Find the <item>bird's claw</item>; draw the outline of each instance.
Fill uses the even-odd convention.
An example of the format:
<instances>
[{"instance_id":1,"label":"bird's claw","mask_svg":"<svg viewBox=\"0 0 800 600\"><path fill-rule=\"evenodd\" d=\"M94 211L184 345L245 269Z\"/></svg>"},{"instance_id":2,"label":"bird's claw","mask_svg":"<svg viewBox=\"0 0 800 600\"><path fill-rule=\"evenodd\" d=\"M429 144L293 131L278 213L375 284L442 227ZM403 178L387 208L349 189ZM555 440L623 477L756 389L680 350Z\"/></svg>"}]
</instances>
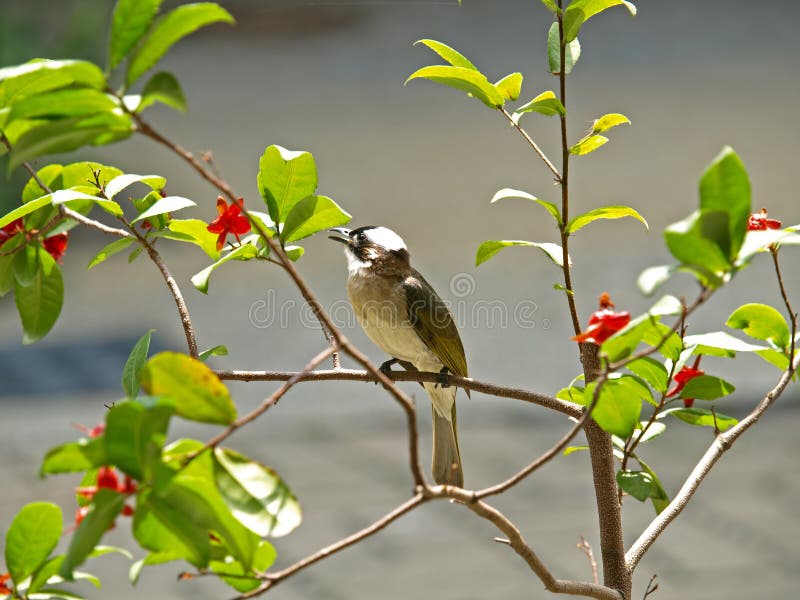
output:
<instances>
[{"instance_id":1,"label":"bird's claw","mask_svg":"<svg viewBox=\"0 0 800 600\"><path fill-rule=\"evenodd\" d=\"M398 362L399 359L393 358L384 362L380 365L379 369L388 379L393 379L392 372L392 366ZM378 384L377 380L375 383Z\"/></svg>"},{"instance_id":2,"label":"bird's claw","mask_svg":"<svg viewBox=\"0 0 800 600\"><path fill-rule=\"evenodd\" d=\"M448 367L443 367L439 372L437 379L436 387L440 387L444 389L451 387L448 381L448 377L450 373Z\"/></svg>"}]
</instances>

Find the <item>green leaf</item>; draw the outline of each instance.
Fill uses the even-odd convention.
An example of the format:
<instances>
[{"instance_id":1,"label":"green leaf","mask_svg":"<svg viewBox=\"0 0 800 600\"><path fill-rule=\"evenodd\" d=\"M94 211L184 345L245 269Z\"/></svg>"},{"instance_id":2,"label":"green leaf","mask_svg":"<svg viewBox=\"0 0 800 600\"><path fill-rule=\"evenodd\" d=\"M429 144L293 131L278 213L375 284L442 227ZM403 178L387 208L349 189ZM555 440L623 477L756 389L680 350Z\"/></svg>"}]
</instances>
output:
<instances>
[{"instance_id":1,"label":"green leaf","mask_svg":"<svg viewBox=\"0 0 800 600\"><path fill-rule=\"evenodd\" d=\"M551 202L540 199L526 192L509 188L504 188L495 193L490 203L494 203L502 199L513 198L522 198L535 202L547 210L559 226L561 225L561 214L558 206Z\"/></svg>"},{"instance_id":2,"label":"green leaf","mask_svg":"<svg viewBox=\"0 0 800 600\"><path fill-rule=\"evenodd\" d=\"M553 91L547 91L540 94L532 100L517 109L512 118L517 124L523 114L531 112L537 112L546 116L566 115L566 110L560 100L556 98Z\"/></svg>"},{"instance_id":3,"label":"green leaf","mask_svg":"<svg viewBox=\"0 0 800 600\"><path fill-rule=\"evenodd\" d=\"M78 441L64 443L51 449L47 452L40 468L40 476L44 477L46 475L86 471L109 463L105 450L104 440L100 438L89 439L85 438Z\"/></svg>"},{"instance_id":4,"label":"green leaf","mask_svg":"<svg viewBox=\"0 0 800 600\"><path fill-rule=\"evenodd\" d=\"M154 465L160 458L170 420L175 408L168 400L156 398L141 398L134 401L117 403L109 410L106 420L105 444L109 462L138 481L149 482L152 478Z\"/></svg>"},{"instance_id":5,"label":"green leaf","mask_svg":"<svg viewBox=\"0 0 800 600\"><path fill-rule=\"evenodd\" d=\"M227 389L214 372L203 363L186 355L173 352L163 352L151 358L146 364L141 377L142 386L149 395L162 395L171 399L175 402L176 413L183 418L201 422L228 425L236 419L236 409Z\"/></svg>"},{"instance_id":6,"label":"green leaf","mask_svg":"<svg viewBox=\"0 0 800 600\"><path fill-rule=\"evenodd\" d=\"M200 28L219 22L234 23L233 17L223 8L212 2L203 2L199 3L181 5L159 18L153 25L147 35L130 56L126 76L126 85L129 87L160 60L164 55L176 42Z\"/></svg>"},{"instance_id":7,"label":"green leaf","mask_svg":"<svg viewBox=\"0 0 800 600\"><path fill-rule=\"evenodd\" d=\"M46 122L27 131L17 139L9 155L8 166L9 173L24 162L49 154L69 152L86 145L104 145L129 137L134 131L131 118L115 111L99 113L90 116L69 118Z\"/></svg>"},{"instance_id":8,"label":"green leaf","mask_svg":"<svg viewBox=\"0 0 800 600\"><path fill-rule=\"evenodd\" d=\"M246 527L261 537L269 536L278 537L288 534L298 526L302 519L302 514L296 498L280 476L271 469L252 460L230 449L216 448L214 452L214 472L216 484L225 502L235 517Z\"/></svg>"},{"instance_id":9,"label":"green leaf","mask_svg":"<svg viewBox=\"0 0 800 600\"><path fill-rule=\"evenodd\" d=\"M15 302L22 322L23 332L23 344L31 344L45 336L54 325L60 313L63 302L63 281L60 269L48 252L41 247L36 247L37 265L34 277L28 284L24 285L17 281L15 285Z\"/></svg>"},{"instance_id":10,"label":"green leaf","mask_svg":"<svg viewBox=\"0 0 800 600\"><path fill-rule=\"evenodd\" d=\"M644 337L648 331L656 328L659 323L659 317L645 313L631 320L628 325L603 342L601 349L602 353L606 355L610 361L616 362L630 355L638 346L643 341Z\"/></svg>"},{"instance_id":11,"label":"green leaf","mask_svg":"<svg viewBox=\"0 0 800 600\"><path fill-rule=\"evenodd\" d=\"M587 451L589 450L589 446L570 446L565 449L563 453L563 456L568 456L576 452L583 451Z\"/></svg>"},{"instance_id":12,"label":"green leaf","mask_svg":"<svg viewBox=\"0 0 800 600\"><path fill-rule=\"evenodd\" d=\"M107 198L112 199L122 191L135 183L143 183L155 191L159 191L166 185L166 178L156 175L121 174L109 181L105 186L104 192Z\"/></svg>"},{"instance_id":13,"label":"green leaf","mask_svg":"<svg viewBox=\"0 0 800 600\"><path fill-rule=\"evenodd\" d=\"M741 306L732 313L726 322L727 326L735 329L739 329L753 338L766 341L781 349L787 349L791 340L789 327L784 317L774 308L765 304L749 303Z\"/></svg>"},{"instance_id":14,"label":"green leaf","mask_svg":"<svg viewBox=\"0 0 800 600\"><path fill-rule=\"evenodd\" d=\"M43 502L34 502L27 505L20 510L11 522L6 535L5 544L5 562L12 579L17 587L21 583L46 561L51 553L55 548L60 538L63 526L61 509L55 504Z\"/></svg>"},{"instance_id":15,"label":"green leaf","mask_svg":"<svg viewBox=\"0 0 800 600\"><path fill-rule=\"evenodd\" d=\"M74 580L74 570L82 564L93 550L104 534L112 525L116 517L122 509L126 499L125 495L114 490L103 488L94 495L90 510L74 533L64 560L58 574L67 580Z\"/></svg>"},{"instance_id":16,"label":"green leaf","mask_svg":"<svg viewBox=\"0 0 800 600\"><path fill-rule=\"evenodd\" d=\"M19 218L29 214L45 206L51 205L52 197L48 195L23 204L0 218L0 228L4 227Z\"/></svg>"},{"instance_id":17,"label":"green leaf","mask_svg":"<svg viewBox=\"0 0 800 600\"><path fill-rule=\"evenodd\" d=\"M800 237L795 232L778 229L776 230L769 229L765 230L747 231L745 238L736 261L736 266L742 266L748 264L755 255L759 253L768 251L772 245L789 244L795 244L800 241Z\"/></svg>"},{"instance_id":18,"label":"green leaf","mask_svg":"<svg viewBox=\"0 0 800 600\"><path fill-rule=\"evenodd\" d=\"M90 87L96 89L103 89L106 85L106 79L101 69L91 62L76 60L59 60L35 59L24 64L0 69L0 106L10 106L26 97L69 86Z\"/></svg>"},{"instance_id":19,"label":"green leaf","mask_svg":"<svg viewBox=\"0 0 800 600\"><path fill-rule=\"evenodd\" d=\"M648 499L653 490L653 479L648 473L641 471L621 470L617 472L616 479L620 488L631 496L642 502Z\"/></svg>"},{"instance_id":20,"label":"green leaf","mask_svg":"<svg viewBox=\"0 0 800 600\"><path fill-rule=\"evenodd\" d=\"M405 82L420 78L440 83L465 92L479 100L491 108L501 108L505 102L505 97L482 73L470 68L450 66L426 66L413 73Z\"/></svg>"},{"instance_id":21,"label":"green leaf","mask_svg":"<svg viewBox=\"0 0 800 600\"><path fill-rule=\"evenodd\" d=\"M559 9L555 1L556 0L540 0L545 7L549 10L555 14L558 14L559 10Z\"/></svg>"},{"instance_id":22,"label":"green leaf","mask_svg":"<svg viewBox=\"0 0 800 600\"><path fill-rule=\"evenodd\" d=\"M150 329L136 342L127 359L123 369L122 378L122 386L128 398L132 399L136 397L140 389L139 377L146 361L149 350L151 336L155 329Z\"/></svg>"},{"instance_id":23,"label":"green leaf","mask_svg":"<svg viewBox=\"0 0 800 600\"><path fill-rule=\"evenodd\" d=\"M643 461L637 456L635 457L642 469L651 477L653 484L650 494L650 498L657 515L660 514L669 504L669 497L655 472Z\"/></svg>"},{"instance_id":24,"label":"green leaf","mask_svg":"<svg viewBox=\"0 0 800 600\"><path fill-rule=\"evenodd\" d=\"M637 280L637 285L642 293L646 296L652 296L658 288L666 282L676 270L676 267L668 265L660 265L645 269L639 276Z\"/></svg>"},{"instance_id":25,"label":"green leaf","mask_svg":"<svg viewBox=\"0 0 800 600\"><path fill-rule=\"evenodd\" d=\"M562 258L563 258L561 246L553 243L536 243L527 241L515 240L484 241L479 247L476 254L476 266L480 265L493 257L503 249L512 246L527 246L539 248L558 266L563 266Z\"/></svg>"},{"instance_id":26,"label":"green leaf","mask_svg":"<svg viewBox=\"0 0 800 600\"><path fill-rule=\"evenodd\" d=\"M569 148L569 152L574 155L586 155L596 150L606 144L610 140L603 135L589 135L581 140L573 146Z\"/></svg>"},{"instance_id":27,"label":"green leaf","mask_svg":"<svg viewBox=\"0 0 800 600\"><path fill-rule=\"evenodd\" d=\"M160 102L176 110L184 112L188 111L188 106L185 96L181 87L175 76L168 72L161 71L155 74L148 82L143 89L140 101L136 107L135 112L141 112L156 102Z\"/></svg>"},{"instance_id":28,"label":"green leaf","mask_svg":"<svg viewBox=\"0 0 800 600\"><path fill-rule=\"evenodd\" d=\"M228 356L228 350L226 346L222 345L217 345L207 350L200 352L198 356L199 360L205 361L212 356Z\"/></svg>"},{"instance_id":29,"label":"green leaf","mask_svg":"<svg viewBox=\"0 0 800 600\"><path fill-rule=\"evenodd\" d=\"M586 225L598 219L617 219L625 217L632 217L643 223L649 231L649 226L646 220L634 209L630 207L622 205L613 205L594 209L572 218L567 225L566 231L571 234L577 231Z\"/></svg>"},{"instance_id":30,"label":"green leaf","mask_svg":"<svg viewBox=\"0 0 800 600\"><path fill-rule=\"evenodd\" d=\"M105 211L114 216L123 216L123 211L119 204L114 201L101 198L71 189L57 190L50 195L52 204L55 205L63 204L80 200L87 200L96 204Z\"/></svg>"},{"instance_id":31,"label":"green leaf","mask_svg":"<svg viewBox=\"0 0 800 600\"><path fill-rule=\"evenodd\" d=\"M50 119L55 118L85 116L109 111L119 108L119 100L114 96L92 88L71 88L30 96L12 106L8 117L9 121L19 119L42 118Z\"/></svg>"},{"instance_id":32,"label":"green leaf","mask_svg":"<svg viewBox=\"0 0 800 600\"><path fill-rule=\"evenodd\" d=\"M624 115L617 113L611 113L603 116L594 121L592 128L592 133L596 134L604 132L612 128L622 124L630 124L630 120Z\"/></svg>"},{"instance_id":33,"label":"green leaf","mask_svg":"<svg viewBox=\"0 0 800 600\"><path fill-rule=\"evenodd\" d=\"M771 349L764 349L755 353L770 364L774 366L781 371L785 371L789 365L789 359L787 353Z\"/></svg>"},{"instance_id":34,"label":"green leaf","mask_svg":"<svg viewBox=\"0 0 800 600\"><path fill-rule=\"evenodd\" d=\"M764 346L750 344L739 339L725 332L720 331L703 334L691 335L684 337L685 347L696 346L694 353L721 356L733 356L737 351L746 352L754 352L766 349Z\"/></svg>"},{"instance_id":35,"label":"green leaf","mask_svg":"<svg viewBox=\"0 0 800 600\"><path fill-rule=\"evenodd\" d=\"M465 57L457 51L443 43L430 39L422 39L415 42L414 45L423 44L438 54L443 59L451 65L457 67L461 67L477 71L477 68Z\"/></svg>"},{"instance_id":36,"label":"green leaf","mask_svg":"<svg viewBox=\"0 0 800 600\"><path fill-rule=\"evenodd\" d=\"M548 55L548 64L550 72L554 74L559 74L561 69L560 56L561 51L559 25L556 20L551 26L548 33L548 41L547 45ZM565 47L565 61L564 68L565 76L569 74L581 55L581 46L579 40L576 38L567 43Z\"/></svg>"},{"instance_id":37,"label":"green leaf","mask_svg":"<svg viewBox=\"0 0 800 600\"><path fill-rule=\"evenodd\" d=\"M121 252L126 249L137 240L131 235L130 237L122 238L116 240L103 247L92 259L86 269L90 269L106 260L117 253Z\"/></svg>"},{"instance_id":38,"label":"green leaf","mask_svg":"<svg viewBox=\"0 0 800 600\"><path fill-rule=\"evenodd\" d=\"M635 5L631 2L624 0L573 0L564 12L563 23L565 40L568 42L575 39L583 23L593 16L611 7L622 4L628 9L631 14L635 16L637 11Z\"/></svg>"},{"instance_id":39,"label":"green leaf","mask_svg":"<svg viewBox=\"0 0 800 600\"><path fill-rule=\"evenodd\" d=\"M700 209L707 211L721 211L729 216L728 221L730 245L728 257L731 262L736 258L743 243L747 230L747 225L751 209L751 194L749 178L741 160L732 148L726 146L714 160L702 176L700 183Z\"/></svg>"},{"instance_id":40,"label":"green leaf","mask_svg":"<svg viewBox=\"0 0 800 600\"><path fill-rule=\"evenodd\" d=\"M185 240L193 243L202 249L211 259L215 261L219 259L220 253L216 248L217 235L208 231L208 224L198 219L171 219L167 226L170 231L180 235L184 235L190 238ZM163 237L170 237L166 235Z\"/></svg>"},{"instance_id":41,"label":"green leaf","mask_svg":"<svg viewBox=\"0 0 800 600\"><path fill-rule=\"evenodd\" d=\"M658 361L649 357L643 357L630 362L626 366L629 370L649 383L657 392L662 393L666 392L669 382L669 375L666 368Z\"/></svg>"},{"instance_id":42,"label":"green leaf","mask_svg":"<svg viewBox=\"0 0 800 600\"><path fill-rule=\"evenodd\" d=\"M700 375L687 382L683 390L681 391L680 398L689 398L701 400L712 400L729 395L735 391L735 387L726 381L717 377L706 375Z\"/></svg>"},{"instance_id":43,"label":"green leaf","mask_svg":"<svg viewBox=\"0 0 800 600\"><path fill-rule=\"evenodd\" d=\"M271 218L275 223L283 223L296 204L306 197L313 194L317 187L317 171L314 158L311 153L303 151L292 151L276 145L267 147L259 162L258 184L260 192L267 205L268 211Z\"/></svg>"},{"instance_id":44,"label":"green leaf","mask_svg":"<svg viewBox=\"0 0 800 600\"><path fill-rule=\"evenodd\" d=\"M227 559L223 561L213 560L208 564L211 571L221 576L223 581L241 593L252 591L261 585L262 580L257 578L245 578L247 571L240 562ZM261 540L255 551L251 571L264 572L276 562L277 554L275 548L267 540Z\"/></svg>"},{"instance_id":45,"label":"green leaf","mask_svg":"<svg viewBox=\"0 0 800 600\"><path fill-rule=\"evenodd\" d=\"M211 265L191 277L191 281L195 288L205 294L208 292L209 279L214 270L223 264L232 260L249 260L253 258L258 254L258 250L254 244L244 243L237 247Z\"/></svg>"},{"instance_id":46,"label":"green leaf","mask_svg":"<svg viewBox=\"0 0 800 600\"><path fill-rule=\"evenodd\" d=\"M517 100L521 92L521 88L523 77L521 73L517 72L508 75L497 81L494 85L503 96L508 100Z\"/></svg>"},{"instance_id":47,"label":"green leaf","mask_svg":"<svg viewBox=\"0 0 800 600\"><path fill-rule=\"evenodd\" d=\"M674 223L665 229L664 234L667 247L675 258L683 264L709 273L718 277L730 270L732 265L727 256L727 252L730 242L726 213L719 211L708 212L702 211L696 211L684 220ZM713 278L708 282L713 283Z\"/></svg>"},{"instance_id":48,"label":"green leaf","mask_svg":"<svg viewBox=\"0 0 800 600\"><path fill-rule=\"evenodd\" d=\"M637 384L631 384L629 380L634 379L630 376L624 375L617 378L607 380L601 388L598 402L592 413L593 418L601 428L624 439L630 437L639 422L642 406L641 386ZM586 401L590 403L597 384L593 382L587 385L585 397Z\"/></svg>"},{"instance_id":49,"label":"green leaf","mask_svg":"<svg viewBox=\"0 0 800 600\"><path fill-rule=\"evenodd\" d=\"M670 415L682 421L695 426L715 427L715 423L720 432L724 432L738 423L737 419L725 415L718 412L713 413L710 410L697 408L676 408L663 411L658 417L660 419Z\"/></svg>"},{"instance_id":50,"label":"green leaf","mask_svg":"<svg viewBox=\"0 0 800 600\"><path fill-rule=\"evenodd\" d=\"M666 425L658 421L654 421L648 425L648 422L642 421L635 431L633 436L638 436L643 427L648 426L645 432L641 437L639 441L640 444L648 442L661 436L666 431Z\"/></svg>"},{"instance_id":51,"label":"green leaf","mask_svg":"<svg viewBox=\"0 0 800 600\"><path fill-rule=\"evenodd\" d=\"M112 71L133 49L147 31L161 4L161 0L118 0L113 12L111 33L109 49L109 59L108 70Z\"/></svg>"},{"instance_id":52,"label":"green leaf","mask_svg":"<svg viewBox=\"0 0 800 600\"><path fill-rule=\"evenodd\" d=\"M189 199L178 196L167 196L157 201L149 208L143 212L135 219L131 222L133 223L159 215L174 212L178 210L192 206L196 206L196 203Z\"/></svg>"},{"instance_id":53,"label":"green leaf","mask_svg":"<svg viewBox=\"0 0 800 600\"><path fill-rule=\"evenodd\" d=\"M325 196L310 195L298 202L286 217L283 229L281 233L281 239L285 242L293 242L310 236L315 233L348 223L353 218L331 199Z\"/></svg>"}]
</instances>

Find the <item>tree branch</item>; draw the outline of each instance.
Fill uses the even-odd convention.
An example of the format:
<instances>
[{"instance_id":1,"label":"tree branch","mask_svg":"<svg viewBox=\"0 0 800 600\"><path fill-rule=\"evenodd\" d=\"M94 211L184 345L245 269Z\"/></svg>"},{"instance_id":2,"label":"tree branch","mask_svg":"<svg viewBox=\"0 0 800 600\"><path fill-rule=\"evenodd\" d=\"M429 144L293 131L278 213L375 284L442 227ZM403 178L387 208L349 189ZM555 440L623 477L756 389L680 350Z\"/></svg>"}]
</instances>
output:
<instances>
[{"instance_id":1,"label":"tree branch","mask_svg":"<svg viewBox=\"0 0 800 600\"><path fill-rule=\"evenodd\" d=\"M447 384L493 396L515 399L531 403L580 419L584 411L580 406L540 393L495 384L449 374L415 371L391 371L391 379L395 382L420 382L439 383L444 379ZM215 372L221 380L232 380L248 382L255 381L285 381L296 375L295 371L262 371L220 370ZM344 369L311 371L302 381L352 381L377 382L378 378L364 370Z\"/></svg>"},{"instance_id":2,"label":"tree branch","mask_svg":"<svg viewBox=\"0 0 800 600\"><path fill-rule=\"evenodd\" d=\"M764 397L752 411L735 426L724 433L719 434L692 471L677 494L666 508L655 518L627 552L626 561L628 569L632 574L641 559L660 535L684 509L714 465L744 432L757 422L783 392L791 381L793 372L797 369L800 362L800 355L791 363L778 382Z\"/></svg>"},{"instance_id":3,"label":"tree branch","mask_svg":"<svg viewBox=\"0 0 800 600\"><path fill-rule=\"evenodd\" d=\"M533 149L546 165L555 176L556 182L561 183L562 181L562 176L558 170L544 153L530 136L513 118L504 108L500 108L502 113L513 127L517 130Z\"/></svg>"},{"instance_id":4,"label":"tree branch","mask_svg":"<svg viewBox=\"0 0 800 600\"><path fill-rule=\"evenodd\" d=\"M787 310L788 315L790 319L791 330L791 334L789 358L789 362L790 368L794 358L796 347L797 325L798 314L793 309L785 288L778 257L778 248L773 245L770 249L782 299Z\"/></svg>"}]
</instances>

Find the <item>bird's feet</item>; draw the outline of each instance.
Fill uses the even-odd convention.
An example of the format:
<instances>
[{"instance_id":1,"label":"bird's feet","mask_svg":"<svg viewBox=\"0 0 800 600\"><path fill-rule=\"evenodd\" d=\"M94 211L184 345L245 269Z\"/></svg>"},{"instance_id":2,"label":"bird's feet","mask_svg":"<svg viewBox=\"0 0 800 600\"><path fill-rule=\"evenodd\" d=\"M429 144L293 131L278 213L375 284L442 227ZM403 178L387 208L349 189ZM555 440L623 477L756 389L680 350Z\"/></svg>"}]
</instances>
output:
<instances>
[{"instance_id":1,"label":"bird's feet","mask_svg":"<svg viewBox=\"0 0 800 600\"><path fill-rule=\"evenodd\" d=\"M451 387L448 381L448 377L450 373L449 369L445 366L439 372L439 377L438 375L436 386L440 387L444 389Z\"/></svg>"},{"instance_id":2,"label":"bird's feet","mask_svg":"<svg viewBox=\"0 0 800 600\"><path fill-rule=\"evenodd\" d=\"M392 368L393 365L399 362L397 358L393 358L388 360L381 364L379 370L387 377L393 381ZM375 383L378 384L377 380Z\"/></svg>"}]
</instances>

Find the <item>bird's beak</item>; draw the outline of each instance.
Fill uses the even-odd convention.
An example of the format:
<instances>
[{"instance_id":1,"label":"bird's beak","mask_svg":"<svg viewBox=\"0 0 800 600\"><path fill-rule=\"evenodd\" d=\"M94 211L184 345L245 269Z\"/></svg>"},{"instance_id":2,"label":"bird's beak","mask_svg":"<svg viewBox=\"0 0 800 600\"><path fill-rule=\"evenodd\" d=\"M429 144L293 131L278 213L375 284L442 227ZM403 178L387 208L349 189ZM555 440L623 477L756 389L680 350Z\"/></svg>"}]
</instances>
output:
<instances>
[{"instance_id":1,"label":"bird's beak","mask_svg":"<svg viewBox=\"0 0 800 600\"><path fill-rule=\"evenodd\" d=\"M334 233L339 235L335 236L328 236L330 239L350 246L352 241L349 236L350 230L346 228L340 227L329 229L329 232Z\"/></svg>"}]
</instances>

